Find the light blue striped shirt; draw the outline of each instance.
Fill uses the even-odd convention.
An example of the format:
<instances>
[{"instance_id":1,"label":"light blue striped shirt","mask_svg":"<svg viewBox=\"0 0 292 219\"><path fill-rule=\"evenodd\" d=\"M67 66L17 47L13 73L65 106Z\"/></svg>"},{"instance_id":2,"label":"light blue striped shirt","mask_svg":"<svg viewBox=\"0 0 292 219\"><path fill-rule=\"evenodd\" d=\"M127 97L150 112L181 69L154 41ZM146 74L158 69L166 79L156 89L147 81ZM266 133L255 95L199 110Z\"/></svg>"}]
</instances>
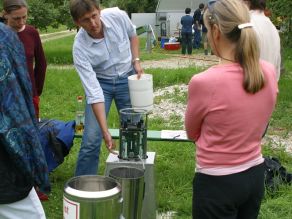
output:
<instances>
[{"instance_id":1,"label":"light blue striped shirt","mask_svg":"<svg viewBox=\"0 0 292 219\"><path fill-rule=\"evenodd\" d=\"M84 88L88 104L104 102L104 98L102 88L101 88L97 78L109 79L126 74L132 70L133 71L130 38L136 36L136 31L134 26L125 11L120 10L118 7L101 10L101 20L103 24L104 38L102 39L95 39L89 36L83 28L80 29L75 38L73 49L73 58L75 67L79 75Z\"/></svg>"}]
</instances>

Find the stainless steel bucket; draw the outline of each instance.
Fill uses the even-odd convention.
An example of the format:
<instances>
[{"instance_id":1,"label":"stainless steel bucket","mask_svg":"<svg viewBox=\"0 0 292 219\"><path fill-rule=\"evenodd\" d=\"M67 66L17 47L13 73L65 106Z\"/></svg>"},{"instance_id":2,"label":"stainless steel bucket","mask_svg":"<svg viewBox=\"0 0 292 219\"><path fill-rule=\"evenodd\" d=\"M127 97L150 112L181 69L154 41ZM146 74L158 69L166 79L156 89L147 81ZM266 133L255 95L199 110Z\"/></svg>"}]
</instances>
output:
<instances>
[{"instance_id":1,"label":"stainless steel bucket","mask_svg":"<svg viewBox=\"0 0 292 219\"><path fill-rule=\"evenodd\" d=\"M121 185L115 180L109 177L100 176L94 175L86 175L72 178L66 183L64 188L63 205L63 218L66 219L72 218L85 219L118 219L122 218L122 205L123 201L121 191Z\"/></svg>"},{"instance_id":2,"label":"stainless steel bucket","mask_svg":"<svg viewBox=\"0 0 292 219\"><path fill-rule=\"evenodd\" d=\"M109 176L119 181L122 187L123 207L123 215L125 219L141 219L142 206L144 195L145 186L144 179L144 171L140 169L131 167L116 167L118 168L114 168L109 171Z\"/></svg>"}]
</instances>

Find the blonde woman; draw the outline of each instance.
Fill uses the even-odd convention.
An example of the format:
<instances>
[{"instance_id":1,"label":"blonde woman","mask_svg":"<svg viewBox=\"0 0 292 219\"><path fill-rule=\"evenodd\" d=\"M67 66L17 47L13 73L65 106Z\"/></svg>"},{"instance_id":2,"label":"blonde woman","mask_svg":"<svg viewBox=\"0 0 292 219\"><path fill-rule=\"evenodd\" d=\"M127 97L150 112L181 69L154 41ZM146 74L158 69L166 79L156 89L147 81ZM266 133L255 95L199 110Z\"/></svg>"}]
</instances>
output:
<instances>
[{"instance_id":1,"label":"blonde woman","mask_svg":"<svg viewBox=\"0 0 292 219\"><path fill-rule=\"evenodd\" d=\"M189 83L188 100L185 118L185 125L188 137L196 143L196 169L193 184L193 218L207 219L212 218L246 218L250 219L257 218L264 192L264 161L261 151L261 138L274 109L278 90L274 67L269 63L259 60L259 51L256 34L250 21L248 9L243 2L236 0L209 1L208 8L204 15L204 22L208 30L207 37L214 54L220 58L220 63L193 77Z\"/></svg>"}]
</instances>

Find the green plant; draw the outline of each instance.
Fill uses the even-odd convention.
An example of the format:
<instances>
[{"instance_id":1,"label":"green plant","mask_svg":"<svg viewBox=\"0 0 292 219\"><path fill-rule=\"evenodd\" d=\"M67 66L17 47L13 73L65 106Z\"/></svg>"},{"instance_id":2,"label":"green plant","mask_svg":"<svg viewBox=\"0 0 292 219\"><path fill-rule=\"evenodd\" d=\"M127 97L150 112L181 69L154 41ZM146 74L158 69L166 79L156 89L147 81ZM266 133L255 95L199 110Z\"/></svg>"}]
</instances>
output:
<instances>
[{"instance_id":1,"label":"green plant","mask_svg":"<svg viewBox=\"0 0 292 219\"><path fill-rule=\"evenodd\" d=\"M276 25L280 28L282 33L281 36L283 46L292 48L291 38L292 32L292 18L291 14L292 2L289 0L270 0L272 1L267 1L268 8L269 7L272 11L272 19L275 25Z\"/></svg>"},{"instance_id":2,"label":"green plant","mask_svg":"<svg viewBox=\"0 0 292 219\"><path fill-rule=\"evenodd\" d=\"M52 3L48 3L41 0L30 0L29 3L29 12L28 22L37 28L44 30L45 30L50 26L58 27L59 24L55 21L58 15L58 11L54 6Z\"/></svg>"}]
</instances>

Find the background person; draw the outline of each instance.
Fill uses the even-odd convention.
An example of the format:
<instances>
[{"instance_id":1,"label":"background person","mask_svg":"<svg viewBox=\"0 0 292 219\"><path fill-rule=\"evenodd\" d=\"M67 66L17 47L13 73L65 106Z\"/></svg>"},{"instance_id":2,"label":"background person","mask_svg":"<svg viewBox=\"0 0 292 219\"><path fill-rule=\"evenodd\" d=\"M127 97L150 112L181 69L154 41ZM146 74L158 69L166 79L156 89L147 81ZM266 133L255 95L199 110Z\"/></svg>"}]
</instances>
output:
<instances>
[{"instance_id":1,"label":"background person","mask_svg":"<svg viewBox=\"0 0 292 219\"><path fill-rule=\"evenodd\" d=\"M32 101L32 90L26 65L23 47L16 34L0 22L0 120L0 200L0 219L21 219L25 218L34 219L46 219L43 208L34 188L35 185L45 189L49 190L48 170L42 147L40 143Z\"/></svg>"},{"instance_id":2,"label":"background person","mask_svg":"<svg viewBox=\"0 0 292 219\"><path fill-rule=\"evenodd\" d=\"M181 19L182 31L181 29L182 41L182 54L185 55L187 49L188 55L190 55L192 54L192 26L194 22L193 18L194 17L190 16L191 10L190 8L186 8L185 11L185 15Z\"/></svg>"},{"instance_id":3,"label":"background person","mask_svg":"<svg viewBox=\"0 0 292 219\"><path fill-rule=\"evenodd\" d=\"M276 70L276 76L278 81L280 79L281 67L281 48L280 39L278 31L275 26L271 21L265 14L266 4L266 0L244 0L250 10L251 21L254 25L254 29L256 32L259 40L260 52L260 58L267 61L271 63L275 66Z\"/></svg>"},{"instance_id":4,"label":"background person","mask_svg":"<svg viewBox=\"0 0 292 219\"><path fill-rule=\"evenodd\" d=\"M201 3L200 2L199 7L197 10L196 9L193 16L194 22L194 37L193 48L195 49L199 49L201 45L201 22L200 22L202 18L203 13L204 5L205 4Z\"/></svg>"},{"instance_id":5,"label":"background person","mask_svg":"<svg viewBox=\"0 0 292 219\"><path fill-rule=\"evenodd\" d=\"M33 27L26 24L28 11L27 4L25 0L3 0L4 17L7 25L17 32L18 37L24 46L27 65L32 86L33 98L33 102L35 110L36 118L39 118L39 106L40 98L43 89L45 78L46 69L47 65L39 34L37 30Z\"/></svg>"},{"instance_id":6,"label":"background person","mask_svg":"<svg viewBox=\"0 0 292 219\"><path fill-rule=\"evenodd\" d=\"M77 164L75 175L97 174L101 141L103 136L106 145L109 150L114 149L114 142L108 130L106 119L112 102L114 99L118 112L122 109L131 107L128 83L128 76L137 73L139 78L143 72L139 60L139 43L135 28L128 16L125 12L117 8L100 9L98 1L92 0L70 0L70 11L75 23L80 29L74 40L73 53L74 65L80 77L85 91L87 103L85 113L85 127Z\"/></svg>"},{"instance_id":7,"label":"background person","mask_svg":"<svg viewBox=\"0 0 292 219\"><path fill-rule=\"evenodd\" d=\"M188 137L196 142L196 169L193 184L193 218L250 218L257 218L264 193L264 161L261 150L261 141L263 133L275 107L277 92L277 82L274 68L269 62L259 61L259 52L257 37L250 21L248 10L241 1L234 0L211 1L204 15L204 22L208 30L207 34L210 45L213 51L221 60L219 64L193 77L189 83L187 108L185 115L185 126Z\"/></svg>"},{"instance_id":8,"label":"background person","mask_svg":"<svg viewBox=\"0 0 292 219\"><path fill-rule=\"evenodd\" d=\"M208 55L208 46L209 48L208 44L207 31L206 25L205 27L203 16L202 17L202 18L200 22L201 22L202 28L202 38L204 50L204 55ZM203 15L205 11L206 11L207 7L206 5L204 8ZM210 52L211 54L213 53L211 52Z\"/></svg>"}]
</instances>

